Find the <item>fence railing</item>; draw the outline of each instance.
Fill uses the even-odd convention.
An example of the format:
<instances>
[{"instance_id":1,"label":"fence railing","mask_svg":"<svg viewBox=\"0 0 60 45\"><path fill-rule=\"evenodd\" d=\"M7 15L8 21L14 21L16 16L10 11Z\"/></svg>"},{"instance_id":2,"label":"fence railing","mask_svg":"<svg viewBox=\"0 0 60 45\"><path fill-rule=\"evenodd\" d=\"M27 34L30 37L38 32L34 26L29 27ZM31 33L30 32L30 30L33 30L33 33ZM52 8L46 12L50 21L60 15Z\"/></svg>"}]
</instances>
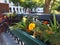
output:
<instances>
[{"instance_id":1,"label":"fence railing","mask_svg":"<svg viewBox=\"0 0 60 45\"><path fill-rule=\"evenodd\" d=\"M8 32L13 36L11 37L15 37L14 38L19 45L47 45L41 41L36 39L37 38L30 37L32 36L23 31L19 29L15 30L12 30Z\"/></svg>"},{"instance_id":2,"label":"fence railing","mask_svg":"<svg viewBox=\"0 0 60 45\"><path fill-rule=\"evenodd\" d=\"M21 18L21 15L26 16L38 16L38 18L36 19L41 20L47 20L48 21L53 19L53 15L51 14L16 14L19 15ZM56 14L56 18L59 23L60 21L60 14Z\"/></svg>"}]
</instances>

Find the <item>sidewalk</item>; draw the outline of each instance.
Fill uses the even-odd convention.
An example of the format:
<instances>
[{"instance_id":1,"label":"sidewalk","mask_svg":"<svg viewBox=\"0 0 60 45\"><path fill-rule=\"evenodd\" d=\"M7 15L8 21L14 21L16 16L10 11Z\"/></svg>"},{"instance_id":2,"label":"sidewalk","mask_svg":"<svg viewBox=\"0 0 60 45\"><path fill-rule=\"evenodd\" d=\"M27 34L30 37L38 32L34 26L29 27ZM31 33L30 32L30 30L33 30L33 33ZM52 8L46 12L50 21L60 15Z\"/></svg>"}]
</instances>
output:
<instances>
[{"instance_id":1,"label":"sidewalk","mask_svg":"<svg viewBox=\"0 0 60 45\"><path fill-rule=\"evenodd\" d=\"M4 33L0 36L0 45L19 45L15 42L16 41L12 39L9 35L10 34Z\"/></svg>"},{"instance_id":2,"label":"sidewalk","mask_svg":"<svg viewBox=\"0 0 60 45\"><path fill-rule=\"evenodd\" d=\"M3 41L3 36L1 34L0 36L0 45L6 45L6 43L4 39Z\"/></svg>"}]
</instances>

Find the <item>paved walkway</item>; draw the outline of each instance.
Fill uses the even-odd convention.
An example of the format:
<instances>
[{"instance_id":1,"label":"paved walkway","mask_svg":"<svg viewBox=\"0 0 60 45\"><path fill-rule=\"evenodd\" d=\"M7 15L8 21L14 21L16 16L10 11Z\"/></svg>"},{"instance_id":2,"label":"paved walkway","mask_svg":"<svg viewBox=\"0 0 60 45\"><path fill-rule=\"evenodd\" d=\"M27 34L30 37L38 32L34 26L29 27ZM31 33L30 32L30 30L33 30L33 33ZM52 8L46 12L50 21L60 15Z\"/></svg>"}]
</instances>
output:
<instances>
[{"instance_id":1,"label":"paved walkway","mask_svg":"<svg viewBox=\"0 0 60 45\"><path fill-rule=\"evenodd\" d=\"M15 42L16 41L12 39L9 34L5 33L3 33L0 37L0 45L19 45Z\"/></svg>"},{"instance_id":2,"label":"paved walkway","mask_svg":"<svg viewBox=\"0 0 60 45\"><path fill-rule=\"evenodd\" d=\"M4 41L2 35L0 35L0 45L6 45L5 39Z\"/></svg>"}]
</instances>

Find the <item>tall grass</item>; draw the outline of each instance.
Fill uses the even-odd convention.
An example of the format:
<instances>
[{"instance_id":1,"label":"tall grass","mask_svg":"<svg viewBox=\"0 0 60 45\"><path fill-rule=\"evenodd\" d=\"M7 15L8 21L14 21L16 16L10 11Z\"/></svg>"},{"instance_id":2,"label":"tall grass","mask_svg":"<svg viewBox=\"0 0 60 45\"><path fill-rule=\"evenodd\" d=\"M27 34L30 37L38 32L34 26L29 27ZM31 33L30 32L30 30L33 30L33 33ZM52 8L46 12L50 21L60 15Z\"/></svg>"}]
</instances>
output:
<instances>
[{"instance_id":1,"label":"tall grass","mask_svg":"<svg viewBox=\"0 0 60 45\"><path fill-rule=\"evenodd\" d=\"M52 30L56 31L57 29L57 22L55 12L53 10L53 22L50 20Z\"/></svg>"}]
</instances>

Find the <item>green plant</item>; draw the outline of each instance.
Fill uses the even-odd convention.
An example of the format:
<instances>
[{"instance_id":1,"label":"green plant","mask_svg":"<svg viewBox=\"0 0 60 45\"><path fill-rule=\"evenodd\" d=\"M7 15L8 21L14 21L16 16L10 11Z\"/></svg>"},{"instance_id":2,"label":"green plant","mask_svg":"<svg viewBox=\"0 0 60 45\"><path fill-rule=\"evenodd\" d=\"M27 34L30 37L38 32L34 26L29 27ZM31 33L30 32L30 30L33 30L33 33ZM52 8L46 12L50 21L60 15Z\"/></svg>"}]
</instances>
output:
<instances>
[{"instance_id":1,"label":"green plant","mask_svg":"<svg viewBox=\"0 0 60 45\"><path fill-rule=\"evenodd\" d=\"M33 26L31 26L31 27L35 26L34 27L32 30L31 29L29 33L31 33L31 31L33 32L32 36L35 36L33 37L40 39L41 41L42 39L44 43L48 42L48 40L50 44L51 42L51 45L59 45L60 43L60 24L57 22L55 12L53 15L53 23L50 19L50 24L46 23L47 24L40 22L38 19L37 21L33 20L34 16L26 16L28 17L23 16L22 21L18 22L20 23L15 23L17 24L12 27L17 28L19 28L25 31L27 31L29 26L29 23L30 25L33 21Z\"/></svg>"},{"instance_id":2,"label":"green plant","mask_svg":"<svg viewBox=\"0 0 60 45\"><path fill-rule=\"evenodd\" d=\"M53 24L51 20L50 21L52 30L56 31L57 29L57 25L56 16L53 12Z\"/></svg>"}]
</instances>

